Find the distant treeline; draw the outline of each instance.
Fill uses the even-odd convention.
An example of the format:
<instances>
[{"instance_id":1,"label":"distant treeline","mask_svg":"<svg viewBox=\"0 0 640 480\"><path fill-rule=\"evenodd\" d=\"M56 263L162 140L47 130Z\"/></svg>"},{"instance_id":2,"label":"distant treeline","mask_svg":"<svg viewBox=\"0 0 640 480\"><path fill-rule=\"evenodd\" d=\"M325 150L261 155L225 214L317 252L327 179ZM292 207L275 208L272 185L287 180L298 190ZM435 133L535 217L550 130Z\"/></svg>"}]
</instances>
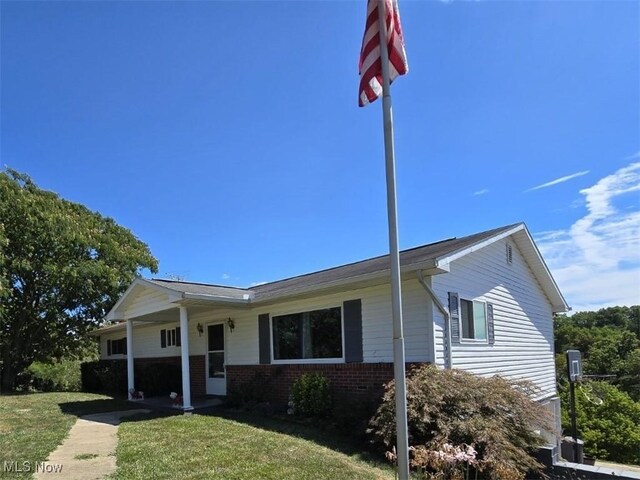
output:
<instances>
[{"instance_id":1,"label":"distant treeline","mask_svg":"<svg viewBox=\"0 0 640 480\"><path fill-rule=\"evenodd\" d=\"M558 384L562 405L563 426L567 434L569 423L569 397L565 353L569 348L582 351L584 379L577 386L576 400L578 436L584 440L585 453L590 456L622 463L640 464L640 306L627 307L612 307L593 312L579 312L571 316L562 315L555 318L555 344Z\"/></svg>"}]
</instances>

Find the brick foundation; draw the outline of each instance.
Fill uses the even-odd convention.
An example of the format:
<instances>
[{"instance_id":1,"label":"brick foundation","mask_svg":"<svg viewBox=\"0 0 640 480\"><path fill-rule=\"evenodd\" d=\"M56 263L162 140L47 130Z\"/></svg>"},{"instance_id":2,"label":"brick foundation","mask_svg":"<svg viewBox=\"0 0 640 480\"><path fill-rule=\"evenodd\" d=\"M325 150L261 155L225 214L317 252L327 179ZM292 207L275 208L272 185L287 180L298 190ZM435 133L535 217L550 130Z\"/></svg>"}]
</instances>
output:
<instances>
[{"instance_id":1,"label":"brick foundation","mask_svg":"<svg viewBox=\"0 0 640 480\"><path fill-rule=\"evenodd\" d=\"M201 396L206 396L205 361L205 356L203 355L189 356L190 370L190 375L191 393L192 397ZM134 358L134 366L142 366L150 364L156 364L160 363L181 366L181 356L171 356L173 357L141 358Z\"/></svg>"},{"instance_id":2,"label":"brick foundation","mask_svg":"<svg viewBox=\"0 0 640 480\"><path fill-rule=\"evenodd\" d=\"M329 381L333 398L338 401L342 399L364 399L374 401L379 400L384 392L383 386L394 378L393 363L352 363L348 364L304 364L282 365L226 365L227 381L227 389L231 394L236 389L241 389L244 384L254 382L258 379L265 381L266 387L265 398L272 403L282 405L288 402L291 387L297 378L308 372L318 372L323 374ZM412 367L419 364L407 364L407 370Z\"/></svg>"}]
</instances>

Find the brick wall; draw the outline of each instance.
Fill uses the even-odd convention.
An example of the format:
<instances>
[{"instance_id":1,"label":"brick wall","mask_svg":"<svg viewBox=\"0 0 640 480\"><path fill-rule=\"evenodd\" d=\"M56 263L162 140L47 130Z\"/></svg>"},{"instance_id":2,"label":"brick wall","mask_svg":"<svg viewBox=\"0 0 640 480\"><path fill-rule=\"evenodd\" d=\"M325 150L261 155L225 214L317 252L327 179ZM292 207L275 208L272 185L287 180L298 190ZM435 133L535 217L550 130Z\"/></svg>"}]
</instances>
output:
<instances>
[{"instance_id":1,"label":"brick wall","mask_svg":"<svg viewBox=\"0 0 640 480\"><path fill-rule=\"evenodd\" d=\"M196 356L190 356L190 375L191 393L192 397L201 396L206 395L205 362L205 355L198 355ZM161 363L181 366L181 356L172 356L170 357L146 358L134 358L134 364L138 366Z\"/></svg>"},{"instance_id":2,"label":"brick wall","mask_svg":"<svg viewBox=\"0 0 640 480\"><path fill-rule=\"evenodd\" d=\"M240 389L244 384L255 382L258 378L265 383L265 398L275 404L287 404L292 384L303 374L309 372L319 372L326 376L330 384L333 398L338 402L342 399L365 399L374 401L380 399L384 391L383 385L392 380L394 375L392 363L352 363L348 364L304 364L282 365L226 365L228 392L232 392L236 389ZM406 364L408 369L417 364Z\"/></svg>"}]
</instances>

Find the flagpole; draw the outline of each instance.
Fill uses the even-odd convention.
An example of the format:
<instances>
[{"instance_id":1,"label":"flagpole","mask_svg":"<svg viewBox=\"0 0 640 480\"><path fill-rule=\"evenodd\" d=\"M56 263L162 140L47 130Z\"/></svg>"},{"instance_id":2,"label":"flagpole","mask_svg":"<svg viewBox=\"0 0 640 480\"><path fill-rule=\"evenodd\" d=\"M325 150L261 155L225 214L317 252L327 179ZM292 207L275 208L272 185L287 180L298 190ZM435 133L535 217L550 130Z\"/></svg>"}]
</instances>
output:
<instances>
[{"instance_id":1,"label":"flagpole","mask_svg":"<svg viewBox=\"0 0 640 480\"><path fill-rule=\"evenodd\" d=\"M399 480L407 480L409 476L408 437L405 372L405 360L401 295L400 267L398 243L395 165L392 107L390 92L389 57L388 53L386 29L386 15L385 0L378 0L378 15L383 83L383 95L382 102L384 133L387 199L392 297L393 338L396 420L396 441L398 474Z\"/></svg>"}]
</instances>

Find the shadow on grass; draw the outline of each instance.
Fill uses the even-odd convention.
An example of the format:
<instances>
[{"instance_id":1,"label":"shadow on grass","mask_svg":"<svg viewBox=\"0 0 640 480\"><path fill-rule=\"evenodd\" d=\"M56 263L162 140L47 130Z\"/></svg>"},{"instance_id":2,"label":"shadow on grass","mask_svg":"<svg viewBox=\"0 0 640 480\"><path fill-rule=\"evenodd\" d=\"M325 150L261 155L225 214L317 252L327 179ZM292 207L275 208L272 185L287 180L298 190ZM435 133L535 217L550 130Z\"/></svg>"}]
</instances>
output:
<instances>
[{"instance_id":1,"label":"shadow on grass","mask_svg":"<svg viewBox=\"0 0 640 480\"><path fill-rule=\"evenodd\" d=\"M134 410L139 409L141 406L128 402L125 398L117 398L98 399L82 401L74 401L57 403L62 413L74 415L78 417L83 416L97 414L106 414L110 412Z\"/></svg>"},{"instance_id":2,"label":"shadow on grass","mask_svg":"<svg viewBox=\"0 0 640 480\"><path fill-rule=\"evenodd\" d=\"M384 461L384 455L364 438L356 438L336 430L336 428L326 423L320 423L320 421L307 421L276 416L266 416L251 412L219 409L214 411L199 414L214 416L249 425L260 429L284 434L310 441L316 444L378 466L392 468L388 462Z\"/></svg>"}]
</instances>

